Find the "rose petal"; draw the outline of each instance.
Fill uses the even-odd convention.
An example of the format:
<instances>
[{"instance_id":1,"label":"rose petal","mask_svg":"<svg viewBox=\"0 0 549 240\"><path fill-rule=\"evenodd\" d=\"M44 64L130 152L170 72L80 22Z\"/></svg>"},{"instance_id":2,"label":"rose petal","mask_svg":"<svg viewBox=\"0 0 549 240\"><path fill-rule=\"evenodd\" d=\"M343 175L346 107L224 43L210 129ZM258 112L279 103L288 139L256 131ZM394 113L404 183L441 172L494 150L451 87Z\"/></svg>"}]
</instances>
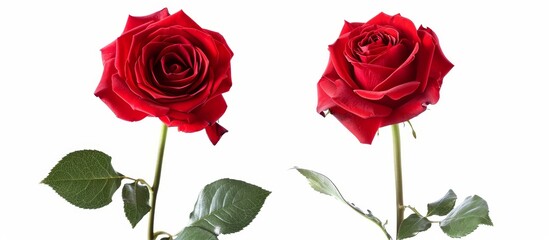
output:
<instances>
[{"instance_id":1,"label":"rose petal","mask_svg":"<svg viewBox=\"0 0 549 240\"><path fill-rule=\"evenodd\" d=\"M165 8L158 11L157 12L144 16L135 16L129 15L126 24L124 31L123 30L124 33L139 26L149 23L158 21L165 18L169 16L169 12L167 8Z\"/></svg>"},{"instance_id":2,"label":"rose petal","mask_svg":"<svg viewBox=\"0 0 549 240\"><path fill-rule=\"evenodd\" d=\"M413 61L417 52L419 51L419 44L416 43L413 49L410 53L405 61L389 76L383 81L376 86L373 90L376 91L381 91L386 90L409 81L414 81L415 79L415 66L411 64Z\"/></svg>"},{"instance_id":3,"label":"rose petal","mask_svg":"<svg viewBox=\"0 0 549 240\"><path fill-rule=\"evenodd\" d=\"M441 79L434 79L430 80L423 94L417 96L409 100L398 108L394 109L392 114L388 118L383 119L382 126L386 126L407 121L415 117L423 112L427 109L427 105L431 104L435 104L438 102L440 95L440 86L437 82L441 81Z\"/></svg>"},{"instance_id":4,"label":"rose petal","mask_svg":"<svg viewBox=\"0 0 549 240\"><path fill-rule=\"evenodd\" d=\"M358 89L353 91L358 95L366 99L371 100L379 100L386 96L393 100L398 100L415 92L420 84L420 82L414 81L399 85L388 90L382 91L374 91L362 90Z\"/></svg>"},{"instance_id":5,"label":"rose petal","mask_svg":"<svg viewBox=\"0 0 549 240\"><path fill-rule=\"evenodd\" d=\"M204 89L206 84L204 79L209 65L208 60L200 50L190 45L182 44L167 45L158 43L152 43L147 45L143 49L143 55L141 58L147 58L150 60L139 60L135 67L136 79L139 88L147 92L150 96L158 101L167 102L180 101L191 97ZM164 61L169 55L186 58L185 62L179 63L183 67L185 67L185 74L178 75L166 73L163 69ZM161 49L155 50L157 48Z\"/></svg>"},{"instance_id":6,"label":"rose petal","mask_svg":"<svg viewBox=\"0 0 549 240\"><path fill-rule=\"evenodd\" d=\"M336 90L330 88L335 88L335 85L330 83L331 80L325 79L325 77L322 78L317 84L318 103L317 104L317 112L323 116L325 116L324 111L325 111L333 107L337 106L332 100L332 98L326 94L326 91L330 91L332 92ZM328 83L323 83L324 81L328 81ZM327 90L323 89L326 88ZM323 85L325 86L320 86Z\"/></svg>"},{"instance_id":7,"label":"rose petal","mask_svg":"<svg viewBox=\"0 0 549 240\"><path fill-rule=\"evenodd\" d=\"M115 65L118 70L121 77L125 79L127 78L126 74L128 71L126 70L127 64L128 59L130 59L130 55L133 54L133 59L137 58L138 55L141 50L141 44L147 42L142 39L134 39L135 35L141 33L145 32L147 35L151 30L145 30L154 22L169 17L169 13L168 13L166 8L160 11L152 14L148 16L140 17L136 17L130 16L127 21L134 21L135 23L130 23L130 26L127 26L122 35L117 38L116 43L116 58Z\"/></svg>"},{"instance_id":8,"label":"rose petal","mask_svg":"<svg viewBox=\"0 0 549 240\"><path fill-rule=\"evenodd\" d=\"M174 26L180 26L202 30L202 28L192 19L184 12L180 10L175 13L163 19L163 21L156 22L153 24L151 24L151 27L158 28L162 28Z\"/></svg>"},{"instance_id":9,"label":"rose petal","mask_svg":"<svg viewBox=\"0 0 549 240\"><path fill-rule=\"evenodd\" d=\"M206 121L197 118L194 114L174 111L170 111L168 115L162 116L158 118L169 127L177 127L179 131L190 133L196 132L204 129L210 124Z\"/></svg>"},{"instance_id":10,"label":"rose petal","mask_svg":"<svg viewBox=\"0 0 549 240\"><path fill-rule=\"evenodd\" d=\"M142 44L150 42L152 37L160 35L167 36L177 36L192 37L193 40L189 41L204 51L215 48L211 41L207 41L210 36L202 30L202 28L191 19L183 12L180 11L172 15L163 18L162 21L152 22L148 24L139 25L123 34L116 40L117 44L116 60L115 65L123 78L127 78L126 62L130 59L137 59L141 51ZM208 52L207 54L215 55L215 53Z\"/></svg>"},{"instance_id":11,"label":"rose petal","mask_svg":"<svg viewBox=\"0 0 549 240\"><path fill-rule=\"evenodd\" d=\"M345 44L348 40L343 38L339 38L335 43L329 46L330 57L329 61L333 66L333 70L338 73L339 78L343 79L348 84L353 88L359 88L357 84L354 82L353 78L349 73L351 69L351 65L346 58L344 54L345 48Z\"/></svg>"},{"instance_id":12,"label":"rose petal","mask_svg":"<svg viewBox=\"0 0 549 240\"><path fill-rule=\"evenodd\" d=\"M217 123L215 123L205 128L207 135L213 145L216 145L223 135L229 131Z\"/></svg>"},{"instance_id":13,"label":"rose petal","mask_svg":"<svg viewBox=\"0 0 549 240\"><path fill-rule=\"evenodd\" d=\"M334 107L330 109L330 113L336 117L359 141L361 143L371 144L380 126L381 122L381 118L369 118L365 119L351 113L339 107Z\"/></svg>"},{"instance_id":14,"label":"rose petal","mask_svg":"<svg viewBox=\"0 0 549 240\"><path fill-rule=\"evenodd\" d=\"M399 14L392 16L386 14L381 12L366 23L367 24L376 25L380 25L397 26L400 33L404 35L400 39L409 39L414 43L419 41L419 39L415 25L412 21L408 19L403 17Z\"/></svg>"},{"instance_id":15,"label":"rose petal","mask_svg":"<svg viewBox=\"0 0 549 240\"><path fill-rule=\"evenodd\" d=\"M348 33L360 26L364 25L364 23L349 22L345 21L344 20L344 25L340 33L340 36Z\"/></svg>"},{"instance_id":16,"label":"rose petal","mask_svg":"<svg viewBox=\"0 0 549 240\"><path fill-rule=\"evenodd\" d=\"M172 108L169 113L159 118L169 126L177 126L180 131L189 133L199 131L216 122L224 113L226 111L227 105L223 97L221 95L210 100L204 104L200 106L195 108L194 112L181 112L176 110Z\"/></svg>"},{"instance_id":17,"label":"rose petal","mask_svg":"<svg viewBox=\"0 0 549 240\"><path fill-rule=\"evenodd\" d=\"M126 102L130 104L130 105L134 110L143 112L149 115L159 117L157 116L162 116L167 114L169 110L167 107L159 105L147 99L142 98L138 96L133 92L129 88L127 84L119 76L115 75L112 79L112 90L122 99Z\"/></svg>"},{"instance_id":18,"label":"rose petal","mask_svg":"<svg viewBox=\"0 0 549 240\"><path fill-rule=\"evenodd\" d=\"M333 82L325 78L323 78L319 81L319 85L324 91L332 100L338 106L352 113L357 116L362 118L381 117L388 116L392 110L388 107L375 103L360 97L356 94L353 91L346 83L341 80L337 80Z\"/></svg>"},{"instance_id":19,"label":"rose petal","mask_svg":"<svg viewBox=\"0 0 549 240\"><path fill-rule=\"evenodd\" d=\"M113 112L118 118L129 121L138 121L146 117L148 115L140 111L135 110L125 101L116 94L112 89L112 79L116 72L114 68L113 59L106 62L104 71L98 86L97 87L94 94L102 100Z\"/></svg>"},{"instance_id":20,"label":"rose petal","mask_svg":"<svg viewBox=\"0 0 549 240\"><path fill-rule=\"evenodd\" d=\"M116 42L114 41L104 47L99 51L101 51L102 61L105 66L106 62L107 61L115 58L116 52ZM112 64L114 64L113 62Z\"/></svg>"},{"instance_id":21,"label":"rose petal","mask_svg":"<svg viewBox=\"0 0 549 240\"><path fill-rule=\"evenodd\" d=\"M230 49L224 37L219 33L211 30L206 29L202 29L205 30L203 31L209 33L212 37L214 39L226 48L230 52L229 54L232 58L233 54L233 53Z\"/></svg>"},{"instance_id":22,"label":"rose petal","mask_svg":"<svg viewBox=\"0 0 549 240\"><path fill-rule=\"evenodd\" d=\"M219 96L212 98L205 103L199 108L192 112L199 118L202 119L210 123L213 123L219 120L219 119L224 113L226 111L227 105L223 97L224 96L219 95Z\"/></svg>"},{"instance_id":23,"label":"rose petal","mask_svg":"<svg viewBox=\"0 0 549 240\"><path fill-rule=\"evenodd\" d=\"M142 25L125 33L120 36L115 40L116 44L116 49L115 66L119 73L122 78L127 78L126 75L130 71L126 69L128 66L128 61L132 55L132 59L136 59L142 48L141 43L144 43L138 41L134 43L134 34L141 32L148 26Z\"/></svg>"},{"instance_id":24,"label":"rose petal","mask_svg":"<svg viewBox=\"0 0 549 240\"><path fill-rule=\"evenodd\" d=\"M370 63L373 64L379 65L392 68L396 68L403 64L405 62L406 62L408 56L407 51L410 51L409 50L405 44L401 43L390 48L385 52L384 53L371 61Z\"/></svg>"},{"instance_id":25,"label":"rose petal","mask_svg":"<svg viewBox=\"0 0 549 240\"><path fill-rule=\"evenodd\" d=\"M212 87L211 92L215 94L223 93L228 91L232 85L231 70L230 61L233 55L232 51L226 45L221 42L215 41L216 45L217 52L217 56L215 59L215 63L211 64L217 66L214 68L210 68L210 69L214 75L214 78Z\"/></svg>"},{"instance_id":26,"label":"rose petal","mask_svg":"<svg viewBox=\"0 0 549 240\"><path fill-rule=\"evenodd\" d=\"M437 35L429 28L425 28L421 25L417 33L428 33L434 39L435 45L435 52L433 56L433 60L431 68L431 77L438 78L439 76L442 78L452 69L454 65L448 60L442 51L439 42ZM432 74L434 70L435 74Z\"/></svg>"},{"instance_id":27,"label":"rose petal","mask_svg":"<svg viewBox=\"0 0 549 240\"><path fill-rule=\"evenodd\" d=\"M204 31L200 29L193 28L176 25L162 28L154 29L151 25L150 30L155 30L153 31L146 30L136 34L133 40L135 42L169 42L173 44L179 43L182 44L188 44L200 49L211 59L217 59L218 50L216 44L216 42L211 35Z\"/></svg>"},{"instance_id":28,"label":"rose petal","mask_svg":"<svg viewBox=\"0 0 549 240\"><path fill-rule=\"evenodd\" d=\"M373 90L378 85L382 82L395 71L395 69L379 65L362 63L356 62L352 62L353 67L353 71L356 77L356 84L359 86L355 88L357 89Z\"/></svg>"},{"instance_id":29,"label":"rose petal","mask_svg":"<svg viewBox=\"0 0 549 240\"><path fill-rule=\"evenodd\" d=\"M423 92L427 85L430 72L432 67L433 59L435 51L435 44L433 37L429 34L424 31L418 32L421 41L421 46L418 52L416 61L422 64L417 66L416 80L421 83L420 87L420 91Z\"/></svg>"}]
</instances>

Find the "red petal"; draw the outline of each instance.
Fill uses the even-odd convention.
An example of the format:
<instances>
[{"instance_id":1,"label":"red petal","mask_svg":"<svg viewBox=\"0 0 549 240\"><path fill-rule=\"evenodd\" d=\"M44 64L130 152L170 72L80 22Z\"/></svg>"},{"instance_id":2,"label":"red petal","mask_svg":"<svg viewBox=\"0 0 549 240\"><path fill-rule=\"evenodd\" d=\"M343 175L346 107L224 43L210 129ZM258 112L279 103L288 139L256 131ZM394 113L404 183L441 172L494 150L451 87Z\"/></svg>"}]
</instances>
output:
<instances>
[{"instance_id":1,"label":"red petal","mask_svg":"<svg viewBox=\"0 0 549 240\"><path fill-rule=\"evenodd\" d=\"M195 115L189 113L177 112L174 111L169 113L169 115L159 117L161 121L170 127L177 127L179 131L190 133L196 132L202 130L211 124L206 121L198 119Z\"/></svg>"},{"instance_id":2,"label":"red petal","mask_svg":"<svg viewBox=\"0 0 549 240\"><path fill-rule=\"evenodd\" d=\"M448 60L442 51L440 45L438 38L434 32L431 29L420 26L418 32L425 32L431 35L434 40L435 44L435 52L433 56L433 60L431 68L431 77L435 77L436 78L440 77L442 78L452 69L454 65Z\"/></svg>"},{"instance_id":3,"label":"red petal","mask_svg":"<svg viewBox=\"0 0 549 240\"><path fill-rule=\"evenodd\" d=\"M331 84L331 80L330 80L325 77L322 77L317 84L318 101L317 106L317 112L323 116L325 116L323 112L337 105L332 101L332 99L326 93L326 91L334 92L335 90L330 88L335 88L335 84ZM328 83L323 83L324 81L328 81ZM326 90L323 88L327 88Z\"/></svg>"},{"instance_id":4,"label":"red petal","mask_svg":"<svg viewBox=\"0 0 549 240\"><path fill-rule=\"evenodd\" d=\"M398 100L415 92L420 84L419 82L415 81L402 84L385 91L377 91L357 90L353 91L363 98L370 100L379 100L386 96L393 100Z\"/></svg>"},{"instance_id":5,"label":"red petal","mask_svg":"<svg viewBox=\"0 0 549 240\"><path fill-rule=\"evenodd\" d=\"M200 119L202 119L210 123L216 122L224 113L226 111L227 105L223 97L223 96L220 95L216 97L209 100L200 107L196 109L193 113L194 114Z\"/></svg>"},{"instance_id":6,"label":"red petal","mask_svg":"<svg viewBox=\"0 0 549 240\"><path fill-rule=\"evenodd\" d=\"M356 77L356 81L359 86L355 88L370 90L375 89L377 85L378 85L390 76L396 69L384 66L357 62L353 62L353 72Z\"/></svg>"},{"instance_id":7,"label":"red petal","mask_svg":"<svg viewBox=\"0 0 549 240\"><path fill-rule=\"evenodd\" d=\"M340 33L340 36L348 33L360 26L364 25L364 23L353 23L345 21L344 24L344 25Z\"/></svg>"},{"instance_id":8,"label":"red petal","mask_svg":"<svg viewBox=\"0 0 549 240\"><path fill-rule=\"evenodd\" d=\"M330 113L336 117L359 141L361 143L367 144L371 144L380 126L381 120L380 118L366 118L368 119L361 118L339 107L335 107L330 110Z\"/></svg>"},{"instance_id":9,"label":"red petal","mask_svg":"<svg viewBox=\"0 0 549 240\"><path fill-rule=\"evenodd\" d=\"M418 69L416 75L416 80L421 83L420 90L422 92L424 91L427 85L430 71L432 67L433 58L435 51L435 43L433 37L429 34L424 31L419 31L419 35L421 39L421 45L417 55L417 59L416 62L419 63L417 67Z\"/></svg>"},{"instance_id":10,"label":"red petal","mask_svg":"<svg viewBox=\"0 0 549 240\"><path fill-rule=\"evenodd\" d=\"M101 49L101 53L103 64L105 65L107 61L115 58L116 54L116 42L114 41L109 44Z\"/></svg>"},{"instance_id":11,"label":"red petal","mask_svg":"<svg viewBox=\"0 0 549 240\"><path fill-rule=\"evenodd\" d=\"M135 110L125 101L121 98L113 91L112 86L112 81L113 77L116 73L112 59L106 62L104 71L98 86L97 87L94 94L102 100L113 112L118 118L129 121L137 121L144 118L148 115L140 111Z\"/></svg>"},{"instance_id":12,"label":"red petal","mask_svg":"<svg viewBox=\"0 0 549 240\"><path fill-rule=\"evenodd\" d=\"M381 12L373 18L366 23L372 25L387 25L392 26L398 29L401 34L404 34L399 38L404 39L409 39L414 43L419 41L416 28L412 21L398 14L391 16Z\"/></svg>"},{"instance_id":13,"label":"red petal","mask_svg":"<svg viewBox=\"0 0 549 240\"><path fill-rule=\"evenodd\" d=\"M222 45L226 46L228 51L231 53L229 53L232 58L233 54L233 53L228 46L228 45L225 39L222 35L217 32L206 29L203 29L204 31L208 33L216 40Z\"/></svg>"},{"instance_id":14,"label":"red petal","mask_svg":"<svg viewBox=\"0 0 549 240\"><path fill-rule=\"evenodd\" d=\"M360 97L356 94L353 91L348 85L341 80L337 80L334 82L324 80L324 81L319 82L319 85L324 91L333 101L336 104L343 109L356 115L362 118L381 117L388 116L392 110L388 107L378 104Z\"/></svg>"},{"instance_id":15,"label":"red petal","mask_svg":"<svg viewBox=\"0 0 549 240\"><path fill-rule=\"evenodd\" d=\"M345 46L348 39L346 38L340 38L333 44L329 46L330 57L329 62L333 65L333 69L341 79L345 80L352 88L358 88L357 84L354 82L353 77L348 73L351 71L352 65L349 63L344 54Z\"/></svg>"},{"instance_id":16,"label":"red petal","mask_svg":"<svg viewBox=\"0 0 549 240\"><path fill-rule=\"evenodd\" d=\"M411 64L414 60L416 54L419 50L419 45L416 43L411 53L409 54L407 59L389 76L382 82L377 85L373 90L376 91L382 91L393 87L410 81L414 81L415 79L414 71L416 66Z\"/></svg>"},{"instance_id":17,"label":"red petal","mask_svg":"<svg viewBox=\"0 0 549 240\"><path fill-rule=\"evenodd\" d=\"M134 110L146 113L149 115L159 117L157 116L162 116L167 114L169 110L167 107L161 106L150 101L151 100L144 99L138 96L130 90L128 86L123 79L116 75L112 79L112 89L117 95L131 106Z\"/></svg>"},{"instance_id":18,"label":"red petal","mask_svg":"<svg viewBox=\"0 0 549 240\"><path fill-rule=\"evenodd\" d=\"M169 126L177 126L180 131L189 133L199 131L216 122L223 115L226 110L227 106L225 101L221 95L210 100L203 105L197 107L194 111L190 112L180 112L175 109L170 109L169 113L159 118Z\"/></svg>"},{"instance_id":19,"label":"red petal","mask_svg":"<svg viewBox=\"0 0 549 240\"><path fill-rule=\"evenodd\" d=\"M415 97L396 109L395 108L390 116L383 119L382 126L390 125L407 121L417 116L423 112L427 109L427 105L431 104L435 104L439 99L439 91L440 89L437 83L436 84L437 80L430 80L430 82L427 86L426 89L422 94Z\"/></svg>"},{"instance_id":20,"label":"red petal","mask_svg":"<svg viewBox=\"0 0 549 240\"><path fill-rule=\"evenodd\" d=\"M216 145L222 136L223 135L229 131L217 123L215 123L205 128L207 135L213 145Z\"/></svg>"},{"instance_id":21,"label":"red petal","mask_svg":"<svg viewBox=\"0 0 549 240\"><path fill-rule=\"evenodd\" d=\"M169 16L169 13L167 8L165 8L161 10L151 14L144 16L128 16L128 17L124 31L124 33L128 31L144 24L145 24L158 21L165 18Z\"/></svg>"},{"instance_id":22,"label":"red petal","mask_svg":"<svg viewBox=\"0 0 549 240\"><path fill-rule=\"evenodd\" d=\"M197 29L202 30L202 28L192 19L185 13L181 10L161 20L150 25L152 27L156 29L167 27L178 26Z\"/></svg>"}]
</instances>

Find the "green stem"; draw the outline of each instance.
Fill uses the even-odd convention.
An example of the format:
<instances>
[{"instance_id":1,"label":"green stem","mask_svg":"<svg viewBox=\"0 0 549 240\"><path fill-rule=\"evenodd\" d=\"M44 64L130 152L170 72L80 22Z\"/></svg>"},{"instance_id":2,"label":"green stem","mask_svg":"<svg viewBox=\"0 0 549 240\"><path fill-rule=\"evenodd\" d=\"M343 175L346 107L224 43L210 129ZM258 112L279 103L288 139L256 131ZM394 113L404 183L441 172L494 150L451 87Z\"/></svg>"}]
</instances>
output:
<instances>
[{"instance_id":1,"label":"green stem","mask_svg":"<svg viewBox=\"0 0 549 240\"><path fill-rule=\"evenodd\" d=\"M400 133L398 124L393 124L392 127L393 143L394 165L395 186L396 194L396 203L397 217L396 222L397 226L396 229L398 234L401 222L403 221L403 217L405 208L403 202L403 189L402 178L401 155Z\"/></svg>"},{"instance_id":2,"label":"green stem","mask_svg":"<svg viewBox=\"0 0 549 240\"><path fill-rule=\"evenodd\" d=\"M154 221L156 206L156 202L160 181L164 151L166 141L167 131L168 126L162 123L161 137L156 167L152 188L151 207L149 218L148 239L150 240L154 240L155 236L154 231Z\"/></svg>"}]
</instances>

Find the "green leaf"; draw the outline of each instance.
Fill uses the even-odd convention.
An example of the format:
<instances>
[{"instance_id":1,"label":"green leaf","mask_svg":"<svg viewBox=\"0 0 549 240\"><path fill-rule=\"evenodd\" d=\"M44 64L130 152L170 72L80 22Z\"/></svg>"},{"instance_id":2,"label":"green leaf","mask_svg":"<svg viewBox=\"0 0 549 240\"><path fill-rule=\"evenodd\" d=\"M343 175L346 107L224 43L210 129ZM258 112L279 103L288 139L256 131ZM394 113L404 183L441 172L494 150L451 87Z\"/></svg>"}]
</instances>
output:
<instances>
[{"instance_id":1,"label":"green leaf","mask_svg":"<svg viewBox=\"0 0 549 240\"><path fill-rule=\"evenodd\" d=\"M489 226L493 225L489 215L489 211L487 202L479 196L475 195L466 198L461 204L451 211L445 219L440 222L441 229L449 236L455 238L463 237L474 231L480 224L489 225Z\"/></svg>"},{"instance_id":2,"label":"green leaf","mask_svg":"<svg viewBox=\"0 0 549 240\"><path fill-rule=\"evenodd\" d=\"M385 234L389 239L391 238L380 219L374 216L368 209L367 213L363 211L352 203L348 202L341 194L336 186L329 178L322 174L314 171L300 168L294 168L300 173L307 178L311 187L315 190L319 192L327 195L332 196L339 200L343 202L360 214L376 224Z\"/></svg>"},{"instance_id":3,"label":"green leaf","mask_svg":"<svg viewBox=\"0 0 549 240\"><path fill-rule=\"evenodd\" d=\"M239 180L227 179L221 179L207 185L199 195L193 211L190 216L191 226L199 227L217 235L238 232L248 225L256 216L259 212L270 192L259 187Z\"/></svg>"},{"instance_id":4,"label":"green leaf","mask_svg":"<svg viewBox=\"0 0 549 240\"><path fill-rule=\"evenodd\" d=\"M127 218L130 222L133 229L141 219L149 212L151 208L149 204L149 189L144 185L139 184L137 180L133 183L125 184L122 190L122 195L124 203L124 210Z\"/></svg>"},{"instance_id":5,"label":"green leaf","mask_svg":"<svg viewBox=\"0 0 549 240\"><path fill-rule=\"evenodd\" d=\"M199 227L191 227L193 226L184 228L182 232L178 233L176 237L175 236L175 240L218 240L217 236L214 234L210 232Z\"/></svg>"},{"instance_id":6,"label":"green leaf","mask_svg":"<svg viewBox=\"0 0 549 240\"><path fill-rule=\"evenodd\" d=\"M412 214L402 221L397 235L397 239L403 239L413 237L418 233L424 231L428 230L431 226L431 222L426 218L418 215L416 214Z\"/></svg>"},{"instance_id":7,"label":"green leaf","mask_svg":"<svg viewBox=\"0 0 549 240\"><path fill-rule=\"evenodd\" d=\"M343 197L338 189L335 185L329 178L322 174L314 171L300 168L296 168L297 171L307 178L311 187L315 190L319 192L327 195L332 196L339 200L345 202L343 203L349 204Z\"/></svg>"},{"instance_id":8,"label":"green leaf","mask_svg":"<svg viewBox=\"0 0 549 240\"><path fill-rule=\"evenodd\" d=\"M112 196L119 187L124 176L116 172L111 165L111 157L102 152L95 150L80 150L68 154L59 161L49 173L49 175L41 182L50 186L62 197L72 204L78 207L88 209L93 209L100 208L109 204L112 200Z\"/></svg>"},{"instance_id":9,"label":"green leaf","mask_svg":"<svg viewBox=\"0 0 549 240\"><path fill-rule=\"evenodd\" d=\"M348 202L342 195L336 186L329 178L322 174L314 171L300 168L296 168L297 171L307 178L311 187L315 190L319 192L327 195L332 196L348 205L356 211L360 213L365 216L370 216L374 218L370 219L381 224L381 221L375 217L368 211L368 213L364 213L361 209L357 207L352 203Z\"/></svg>"},{"instance_id":10,"label":"green leaf","mask_svg":"<svg viewBox=\"0 0 549 240\"><path fill-rule=\"evenodd\" d=\"M455 202L457 198L456 194L450 189L442 198L435 202L427 204L428 210L427 217L433 215L444 216L450 212L453 208L455 206Z\"/></svg>"}]
</instances>

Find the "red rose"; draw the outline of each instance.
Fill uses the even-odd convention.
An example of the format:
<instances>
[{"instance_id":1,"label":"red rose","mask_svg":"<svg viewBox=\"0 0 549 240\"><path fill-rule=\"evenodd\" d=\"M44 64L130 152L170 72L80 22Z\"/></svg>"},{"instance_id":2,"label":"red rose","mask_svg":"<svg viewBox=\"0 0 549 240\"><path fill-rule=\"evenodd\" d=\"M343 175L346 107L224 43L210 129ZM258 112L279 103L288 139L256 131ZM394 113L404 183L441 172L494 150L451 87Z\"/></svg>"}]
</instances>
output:
<instances>
[{"instance_id":1,"label":"red rose","mask_svg":"<svg viewBox=\"0 0 549 240\"><path fill-rule=\"evenodd\" d=\"M227 106L222 94L228 91L232 85L230 60L233 54L223 37L218 33L202 28L182 11L170 15L167 8L149 15L139 17L129 16L123 33L115 41L101 49L104 68L104 73L94 94L105 102L117 117L129 121L138 121L148 116L157 117L168 126L176 126L182 132L195 132L204 129L214 146L226 130L216 122L224 113Z\"/></svg>"},{"instance_id":2,"label":"red rose","mask_svg":"<svg viewBox=\"0 0 549 240\"><path fill-rule=\"evenodd\" d=\"M407 121L423 112L428 104L435 104L439 99L439 92L444 76L450 71L453 66L446 58L440 48L437 37L431 29L420 26L417 30L412 21L399 15L391 16L381 13L365 23L353 23L345 22L339 38L333 44L329 46L330 56L329 62L324 74L318 83L318 100L317 111L324 116L327 110L334 116L363 143L371 144L377 131L381 127Z\"/></svg>"}]
</instances>

